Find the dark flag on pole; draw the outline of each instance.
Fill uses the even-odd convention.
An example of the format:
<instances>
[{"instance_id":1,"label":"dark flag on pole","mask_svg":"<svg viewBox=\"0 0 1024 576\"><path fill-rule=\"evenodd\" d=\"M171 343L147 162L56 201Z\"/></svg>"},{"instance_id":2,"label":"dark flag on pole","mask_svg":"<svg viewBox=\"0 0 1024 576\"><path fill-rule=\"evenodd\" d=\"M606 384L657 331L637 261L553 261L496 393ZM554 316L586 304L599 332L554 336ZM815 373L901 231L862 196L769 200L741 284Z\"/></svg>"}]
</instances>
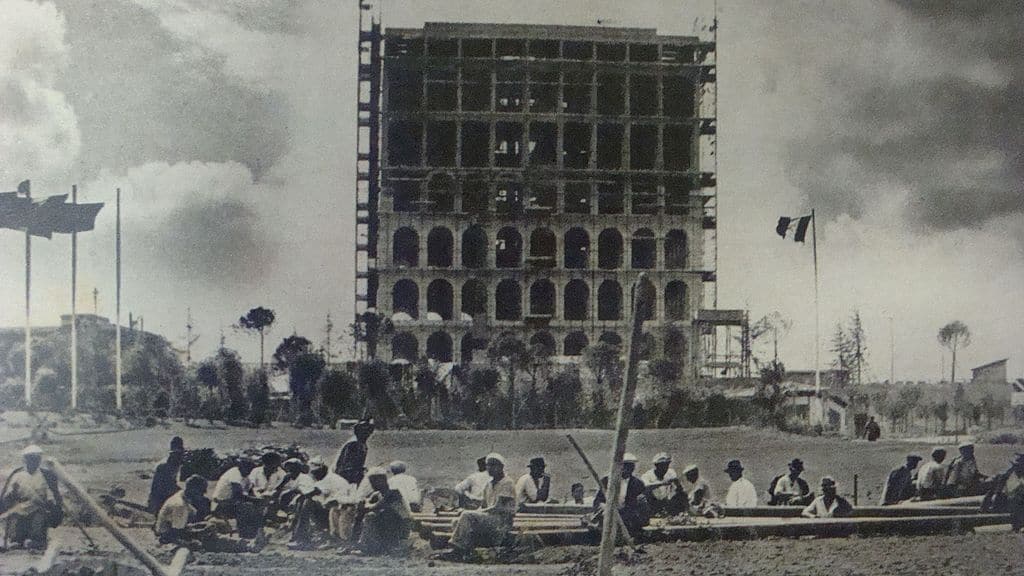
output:
<instances>
[{"instance_id":1,"label":"dark flag on pole","mask_svg":"<svg viewBox=\"0 0 1024 576\"><path fill-rule=\"evenodd\" d=\"M32 203L30 199L19 196L17 192L5 192L0 194L0 228L22 229L26 228L29 217L32 207Z\"/></svg>"},{"instance_id":2,"label":"dark flag on pole","mask_svg":"<svg viewBox=\"0 0 1024 576\"><path fill-rule=\"evenodd\" d=\"M804 242L808 228L811 222L812 215L795 218L785 217L780 217L776 229L776 233L784 239L788 232L795 229L795 233L793 237L794 241L799 242Z\"/></svg>"},{"instance_id":3,"label":"dark flag on pole","mask_svg":"<svg viewBox=\"0 0 1024 576\"><path fill-rule=\"evenodd\" d=\"M90 231L94 229L95 225L95 221L100 210L105 205L102 203L88 203L84 204L62 204L58 206L57 217L54 221L52 229L54 233L70 233Z\"/></svg>"}]
</instances>

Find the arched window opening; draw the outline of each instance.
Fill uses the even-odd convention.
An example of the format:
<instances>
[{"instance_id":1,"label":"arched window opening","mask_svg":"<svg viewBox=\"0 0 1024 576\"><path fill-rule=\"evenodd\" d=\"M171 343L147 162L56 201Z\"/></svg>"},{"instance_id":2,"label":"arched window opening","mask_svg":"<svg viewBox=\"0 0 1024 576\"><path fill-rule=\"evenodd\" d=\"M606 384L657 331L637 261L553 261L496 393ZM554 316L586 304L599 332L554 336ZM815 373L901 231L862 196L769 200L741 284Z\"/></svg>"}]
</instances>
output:
<instances>
[{"instance_id":1,"label":"arched window opening","mask_svg":"<svg viewBox=\"0 0 1024 576\"><path fill-rule=\"evenodd\" d=\"M640 298L642 303L638 310L641 319L645 321L654 319L656 307L657 297L656 287L648 280L641 283L638 289Z\"/></svg>"},{"instance_id":2,"label":"arched window opening","mask_svg":"<svg viewBox=\"0 0 1024 576\"><path fill-rule=\"evenodd\" d=\"M488 244L487 236L482 227L478 225L473 225L463 232L462 239L462 266L471 269L478 269L486 267Z\"/></svg>"},{"instance_id":3,"label":"arched window opening","mask_svg":"<svg viewBox=\"0 0 1024 576\"><path fill-rule=\"evenodd\" d=\"M427 256L428 258L427 262L428 266L437 267L451 267L453 258L454 246L453 235L449 229L442 227L438 227L431 230L428 236Z\"/></svg>"},{"instance_id":4,"label":"arched window opening","mask_svg":"<svg viewBox=\"0 0 1024 576\"><path fill-rule=\"evenodd\" d=\"M573 279L565 287L563 302L565 320L587 320L589 313L589 288L585 281L580 279Z\"/></svg>"},{"instance_id":5,"label":"arched window opening","mask_svg":"<svg viewBox=\"0 0 1024 576\"><path fill-rule=\"evenodd\" d=\"M688 316L687 305L687 288L685 282L678 280L669 282L666 286L664 295L665 303L665 315L668 320L686 320Z\"/></svg>"},{"instance_id":6,"label":"arched window opening","mask_svg":"<svg viewBox=\"0 0 1024 576\"><path fill-rule=\"evenodd\" d=\"M487 290L483 282L476 280L467 280L462 288L461 297L461 312L475 318L486 316L487 310Z\"/></svg>"},{"instance_id":7,"label":"arched window opening","mask_svg":"<svg viewBox=\"0 0 1024 576\"><path fill-rule=\"evenodd\" d=\"M618 282L611 280L606 280L599 286L598 299L598 319L605 321L614 321L621 320L622 316L622 290Z\"/></svg>"},{"instance_id":8,"label":"arched window opening","mask_svg":"<svg viewBox=\"0 0 1024 576\"><path fill-rule=\"evenodd\" d=\"M408 279L402 279L395 283L392 293L392 308L394 313L404 313L413 318L418 318L418 309L419 295L416 283Z\"/></svg>"},{"instance_id":9,"label":"arched window opening","mask_svg":"<svg viewBox=\"0 0 1024 576\"><path fill-rule=\"evenodd\" d=\"M556 354L556 343L552 335L549 332L543 331L542 332L538 332L531 337L529 344L531 348L537 347L542 355L547 356L552 356Z\"/></svg>"},{"instance_id":10,"label":"arched window opening","mask_svg":"<svg viewBox=\"0 0 1024 576\"><path fill-rule=\"evenodd\" d=\"M543 316L550 317L554 316L555 310L555 288L553 283L548 280L537 280L530 286L530 316Z\"/></svg>"},{"instance_id":11,"label":"arched window opening","mask_svg":"<svg viewBox=\"0 0 1024 576\"><path fill-rule=\"evenodd\" d=\"M394 336L391 343L392 359L400 359L413 363L417 361L419 357L418 348L418 341L412 334L405 332L401 332Z\"/></svg>"},{"instance_id":12,"label":"arched window opening","mask_svg":"<svg viewBox=\"0 0 1024 576\"><path fill-rule=\"evenodd\" d=\"M427 358L442 362L452 362L453 345L451 337L446 333L442 331L438 331L429 336L427 342Z\"/></svg>"},{"instance_id":13,"label":"arched window opening","mask_svg":"<svg viewBox=\"0 0 1024 576\"><path fill-rule=\"evenodd\" d=\"M568 269L583 269L588 266L589 254L589 236L585 230L581 228L575 227L567 231L564 238L564 267Z\"/></svg>"},{"instance_id":14,"label":"arched window opening","mask_svg":"<svg viewBox=\"0 0 1024 576\"><path fill-rule=\"evenodd\" d=\"M655 267L656 261L656 245L654 233L649 229L643 228L634 233L631 245L631 265L633 269L651 269Z\"/></svg>"},{"instance_id":15,"label":"arched window opening","mask_svg":"<svg viewBox=\"0 0 1024 576\"><path fill-rule=\"evenodd\" d=\"M397 267L407 267L414 268L419 265L418 257L419 253L418 235L415 230L408 227L402 227L395 231L392 244L393 262Z\"/></svg>"},{"instance_id":16,"label":"arched window opening","mask_svg":"<svg viewBox=\"0 0 1024 576\"><path fill-rule=\"evenodd\" d=\"M519 320L522 315L522 301L521 288L518 282L508 279L502 281L497 285L495 294L496 314L496 320Z\"/></svg>"},{"instance_id":17,"label":"arched window opening","mask_svg":"<svg viewBox=\"0 0 1024 576\"><path fill-rule=\"evenodd\" d=\"M668 269L683 269L687 268L688 253L687 236L684 230L671 230L666 234L665 249L665 267Z\"/></svg>"},{"instance_id":18,"label":"arched window opening","mask_svg":"<svg viewBox=\"0 0 1024 576\"><path fill-rule=\"evenodd\" d=\"M532 266L540 268L553 268L555 265L556 247L556 239L554 234L551 230L544 228L538 228L531 233L530 240L530 244L529 261Z\"/></svg>"},{"instance_id":19,"label":"arched window opening","mask_svg":"<svg viewBox=\"0 0 1024 576\"><path fill-rule=\"evenodd\" d=\"M683 366L688 363L687 352L688 348L685 333L677 327L669 327L665 333L663 347L663 351L666 358L669 358Z\"/></svg>"},{"instance_id":20,"label":"arched window opening","mask_svg":"<svg viewBox=\"0 0 1024 576\"><path fill-rule=\"evenodd\" d=\"M427 306L428 312L434 313L440 316L442 320L451 320L453 311L453 290L451 284L445 280L439 279L433 281L428 285L427 296Z\"/></svg>"},{"instance_id":21,"label":"arched window opening","mask_svg":"<svg viewBox=\"0 0 1024 576\"><path fill-rule=\"evenodd\" d=\"M599 268L608 270L621 268L623 258L623 239L621 234L615 229L610 228L604 230L599 234L598 243L598 264Z\"/></svg>"},{"instance_id":22,"label":"arched window opening","mask_svg":"<svg viewBox=\"0 0 1024 576\"><path fill-rule=\"evenodd\" d=\"M522 237L516 229L511 227L505 227L498 232L496 240L496 264L498 268L519 268L522 264Z\"/></svg>"},{"instance_id":23,"label":"arched window opening","mask_svg":"<svg viewBox=\"0 0 1024 576\"><path fill-rule=\"evenodd\" d=\"M563 345L563 354L566 356L581 356L589 344L587 336L582 332L571 332L565 337Z\"/></svg>"}]
</instances>

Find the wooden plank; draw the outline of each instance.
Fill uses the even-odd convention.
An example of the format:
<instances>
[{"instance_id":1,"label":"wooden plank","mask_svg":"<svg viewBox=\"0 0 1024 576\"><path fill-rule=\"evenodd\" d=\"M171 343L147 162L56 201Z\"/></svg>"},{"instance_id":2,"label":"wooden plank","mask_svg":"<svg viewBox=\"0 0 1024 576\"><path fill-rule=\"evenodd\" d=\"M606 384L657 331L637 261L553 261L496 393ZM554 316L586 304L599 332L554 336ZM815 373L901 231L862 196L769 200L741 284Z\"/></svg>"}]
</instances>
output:
<instances>
[{"instance_id":1,"label":"wooden plank","mask_svg":"<svg viewBox=\"0 0 1024 576\"><path fill-rule=\"evenodd\" d=\"M969 496L963 497L935 500L917 501L907 501L890 507L900 507L923 508L949 506L953 506L980 507L983 500L984 496Z\"/></svg>"},{"instance_id":2,"label":"wooden plank","mask_svg":"<svg viewBox=\"0 0 1024 576\"><path fill-rule=\"evenodd\" d=\"M936 516L964 514L974 514L978 511L962 506L940 506L918 507L884 506L865 506L853 508L852 517L858 518L863 517L889 518L893 517ZM763 507L739 508L723 508L723 515L728 518L735 517L758 517L762 518L781 517L789 518L800 517L804 506L765 506Z\"/></svg>"}]
</instances>

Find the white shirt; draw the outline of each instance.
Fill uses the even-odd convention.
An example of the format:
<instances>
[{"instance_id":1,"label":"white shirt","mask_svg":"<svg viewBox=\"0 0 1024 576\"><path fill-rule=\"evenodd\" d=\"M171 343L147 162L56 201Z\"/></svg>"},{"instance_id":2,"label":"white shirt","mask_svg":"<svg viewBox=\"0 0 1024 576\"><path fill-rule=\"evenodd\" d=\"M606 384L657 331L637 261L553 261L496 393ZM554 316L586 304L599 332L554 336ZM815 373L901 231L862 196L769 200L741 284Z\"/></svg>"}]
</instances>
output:
<instances>
[{"instance_id":1,"label":"white shirt","mask_svg":"<svg viewBox=\"0 0 1024 576\"><path fill-rule=\"evenodd\" d=\"M726 506L731 507L756 507L758 504L758 499L756 489L752 483L745 478L741 477L730 485L726 497Z\"/></svg>"},{"instance_id":2,"label":"white shirt","mask_svg":"<svg viewBox=\"0 0 1024 576\"><path fill-rule=\"evenodd\" d=\"M463 494L474 500L482 501L485 487L489 484L491 479L487 471L480 471L472 474L456 485L455 489L458 493Z\"/></svg>"},{"instance_id":3,"label":"white shirt","mask_svg":"<svg viewBox=\"0 0 1024 576\"><path fill-rule=\"evenodd\" d=\"M271 494L281 485L287 475L283 470L279 468L272 472L268 479L264 472L264 468L261 466L256 468L249 474L249 478L253 491L257 496Z\"/></svg>"},{"instance_id":4,"label":"white shirt","mask_svg":"<svg viewBox=\"0 0 1024 576\"><path fill-rule=\"evenodd\" d=\"M668 468L663 478L659 479L656 474L653 468L643 474L640 478L647 486L678 479L676 471L672 468ZM669 484L652 488L651 493L654 499L661 501L672 499L676 494L679 488L674 484Z\"/></svg>"},{"instance_id":5,"label":"white shirt","mask_svg":"<svg viewBox=\"0 0 1024 576\"><path fill-rule=\"evenodd\" d=\"M703 478L699 477L695 482L691 482L687 479L683 479L684 486L692 502L694 494L698 491L702 491L703 495L702 503L712 502L712 495L711 488Z\"/></svg>"},{"instance_id":6,"label":"white shirt","mask_svg":"<svg viewBox=\"0 0 1024 576\"><path fill-rule=\"evenodd\" d=\"M515 485L515 497L517 505L525 503L531 504L538 503L538 497L539 487L530 474L526 473L519 477ZM543 475L539 482L543 484L544 480Z\"/></svg>"},{"instance_id":7,"label":"white shirt","mask_svg":"<svg viewBox=\"0 0 1024 576\"><path fill-rule=\"evenodd\" d=\"M400 473L389 478L388 483L389 488L400 492L407 507L409 507L414 504L420 504L422 498L416 478L406 473Z\"/></svg>"},{"instance_id":8,"label":"white shirt","mask_svg":"<svg viewBox=\"0 0 1024 576\"><path fill-rule=\"evenodd\" d=\"M839 497L834 498L830 506L825 506L825 496L817 496L802 512L802 516L814 518L833 518L840 501Z\"/></svg>"},{"instance_id":9,"label":"white shirt","mask_svg":"<svg viewBox=\"0 0 1024 576\"><path fill-rule=\"evenodd\" d=\"M945 471L943 465L933 460L923 465L922 465L918 473L918 489L935 489L943 486L945 479Z\"/></svg>"},{"instance_id":10,"label":"white shirt","mask_svg":"<svg viewBox=\"0 0 1024 576\"><path fill-rule=\"evenodd\" d=\"M227 501L233 499L233 492L232 487L237 485L243 494L248 492L252 486L249 478L243 477L241 472L238 467L233 467L222 474L218 480L212 493L212 499L215 501Z\"/></svg>"},{"instance_id":11,"label":"white shirt","mask_svg":"<svg viewBox=\"0 0 1024 576\"><path fill-rule=\"evenodd\" d=\"M354 503L357 501L356 494L357 486L349 482L339 475L329 471L321 480L315 482L315 486L320 492L319 500L324 503L332 501L342 503Z\"/></svg>"},{"instance_id":12,"label":"white shirt","mask_svg":"<svg viewBox=\"0 0 1024 576\"><path fill-rule=\"evenodd\" d=\"M168 499L159 510L156 521L156 530L157 534L164 534L172 529L179 530L186 528L191 515L195 514L196 510L184 500L184 491L179 491Z\"/></svg>"}]
</instances>

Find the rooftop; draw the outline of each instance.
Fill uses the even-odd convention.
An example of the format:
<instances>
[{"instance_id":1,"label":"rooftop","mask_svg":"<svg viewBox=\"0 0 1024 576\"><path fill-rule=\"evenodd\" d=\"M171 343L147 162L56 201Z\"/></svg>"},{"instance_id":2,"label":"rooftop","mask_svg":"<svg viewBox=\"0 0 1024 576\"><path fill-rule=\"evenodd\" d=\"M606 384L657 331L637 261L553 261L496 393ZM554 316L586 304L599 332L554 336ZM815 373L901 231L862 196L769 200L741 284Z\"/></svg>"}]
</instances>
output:
<instances>
[{"instance_id":1,"label":"rooftop","mask_svg":"<svg viewBox=\"0 0 1024 576\"><path fill-rule=\"evenodd\" d=\"M580 40L596 40L646 42L661 42L695 44L700 43L700 39L694 36L658 35L655 28L624 28L620 27L510 24L460 23L427 22L422 29L416 28L388 28L385 34L409 37L460 38L493 38L497 37L531 39Z\"/></svg>"}]
</instances>

